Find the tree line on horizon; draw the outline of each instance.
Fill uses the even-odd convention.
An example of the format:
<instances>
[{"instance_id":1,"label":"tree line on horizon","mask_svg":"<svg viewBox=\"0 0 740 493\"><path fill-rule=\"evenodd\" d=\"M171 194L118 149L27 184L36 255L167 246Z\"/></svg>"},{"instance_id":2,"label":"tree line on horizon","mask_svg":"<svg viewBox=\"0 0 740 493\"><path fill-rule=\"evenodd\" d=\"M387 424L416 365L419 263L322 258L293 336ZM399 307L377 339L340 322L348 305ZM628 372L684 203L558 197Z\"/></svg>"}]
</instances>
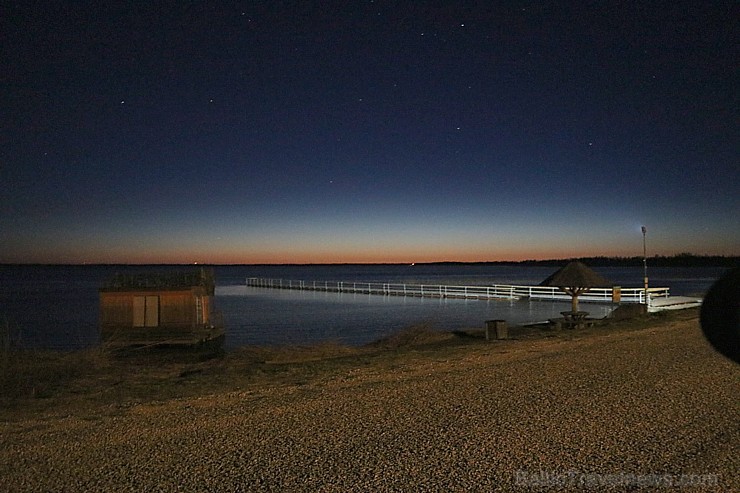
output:
<instances>
[{"instance_id":1,"label":"tree line on horizon","mask_svg":"<svg viewBox=\"0 0 740 493\"><path fill-rule=\"evenodd\" d=\"M672 256L656 255L647 257L647 262L649 266L662 267L735 267L740 266L740 257L736 256L704 255L697 255L686 253L682 253ZM577 260L582 262L587 265L598 266L623 266L642 265L643 261L643 256L621 257L617 257L595 256L596 257L583 257L569 260ZM563 260L557 261L551 261L547 260L542 262L554 264L563 262ZM531 261L525 261L526 264Z\"/></svg>"},{"instance_id":2,"label":"tree line on horizon","mask_svg":"<svg viewBox=\"0 0 740 493\"><path fill-rule=\"evenodd\" d=\"M512 265L535 266L562 266L571 261L579 261L591 267L628 266L643 265L643 256L622 257L618 256L591 256L554 259L511 261L477 261L470 262L458 261L417 262L418 265ZM720 267L735 268L740 267L740 256L708 255L699 255L688 253L682 253L671 256L657 255L647 257L648 266L659 267ZM86 265L90 266L109 265L131 265L154 266L159 265L172 266L203 267L219 265L277 265L279 264L231 264L205 263L201 264L165 263L143 264L115 263L63 264L57 264L31 263L27 264L7 263L0 262L0 265ZM360 263L339 263L335 264L317 263L285 263L280 265L368 265ZM385 265L393 265L398 263L391 262Z\"/></svg>"},{"instance_id":3,"label":"tree line on horizon","mask_svg":"<svg viewBox=\"0 0 740 493\"><path fill-rule=\"evenodd\" d=\"M648 266L659 267L726 267L731 268L740 267L740 256L706 255L697 255L689 253L682 253L671 256L657 255L647 257ZM592 256L590 257L581 257L554 259L513 261L500 261L478 262L482 264L541 266L561 266L570 261L579 261L589 266L609 267L634 266L643 265L643 256L624 257L616 256ZM431 262L431 264L463 264L467 262Z\"/></svg>"}]
</instances>

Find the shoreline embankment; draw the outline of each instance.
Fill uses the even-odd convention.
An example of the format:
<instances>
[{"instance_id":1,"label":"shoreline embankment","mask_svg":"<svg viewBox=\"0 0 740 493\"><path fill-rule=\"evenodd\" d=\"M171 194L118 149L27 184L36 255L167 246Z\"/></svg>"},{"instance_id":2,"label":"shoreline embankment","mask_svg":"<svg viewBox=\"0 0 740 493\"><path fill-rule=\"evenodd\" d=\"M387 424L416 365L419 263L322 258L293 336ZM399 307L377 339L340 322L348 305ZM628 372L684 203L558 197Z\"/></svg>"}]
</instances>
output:
<instances>
[{"instance_id":1,"label":"shoreline embankment","mask_svg":"<svg viewBox=\"0 0 740 493\"><path fill-rule=\"evenodd\" d=\"M119 491L159 490L242 491L501 491L541 489L619 491L682 485L694 491L731 491L740 489L738 454L740 404L737 399L740 367L715 352L703 339L695 310L624 321L617 325L487 342L474 335L423 341L418 333L416 343L363 352L348 348L248 349L213 360L163 365L157 368L141 360L111 363L120 374L85 375L52 396L1 409L0 478L6 491L82 490Z\"/></svg>"}]
</instances>

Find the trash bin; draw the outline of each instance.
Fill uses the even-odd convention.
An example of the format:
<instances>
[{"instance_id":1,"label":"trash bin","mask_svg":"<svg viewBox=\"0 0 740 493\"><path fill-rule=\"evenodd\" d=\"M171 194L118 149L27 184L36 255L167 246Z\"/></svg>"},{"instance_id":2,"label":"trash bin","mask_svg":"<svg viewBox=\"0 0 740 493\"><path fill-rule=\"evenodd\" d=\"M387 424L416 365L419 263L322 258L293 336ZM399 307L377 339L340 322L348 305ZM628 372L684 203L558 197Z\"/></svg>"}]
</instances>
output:
<instances>
[{"instance_id":1,"label":"trash bin","mask_svg":"<svg viewBox=\"0 0 740 493\"><path fill-rule=\"evenodd\" d=\"M490 340L491 333L494 334L497 340L502 340L508 338L508 331L507 322L504 320L487 320L486 323L486 340Z\"/></svg>"}]
</instances>

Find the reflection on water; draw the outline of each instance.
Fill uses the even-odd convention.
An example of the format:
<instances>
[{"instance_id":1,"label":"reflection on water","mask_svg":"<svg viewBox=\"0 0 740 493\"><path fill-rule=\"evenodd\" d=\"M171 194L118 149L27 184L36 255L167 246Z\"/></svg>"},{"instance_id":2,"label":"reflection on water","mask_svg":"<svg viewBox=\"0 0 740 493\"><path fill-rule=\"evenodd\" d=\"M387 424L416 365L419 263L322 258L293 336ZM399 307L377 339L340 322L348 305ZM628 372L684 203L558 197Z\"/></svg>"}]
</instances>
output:
<instances>
[{"instance_id":1,"label":"reflection on water","mask_svg":"<svg viewBox=\"0 0 740 493\"><path fill-rule=\"evenodd\" d=\"M329 340L355 345L368 343L413 325L426 324L435 330L453 330L483 327L486 319L503 319L512 324L542 321L559 316L561 311L570 309L570 302L495 300L472 300L387 296L347 293L331 293L316 291L283 290L240 286L223 286L216 289L216 301L224 315L227 326L227 345L231 347L256 344L306 344ZM606 316L613 308L609 305L583 304L582 307L596 317Z\"/></svg>"}]
</instances>

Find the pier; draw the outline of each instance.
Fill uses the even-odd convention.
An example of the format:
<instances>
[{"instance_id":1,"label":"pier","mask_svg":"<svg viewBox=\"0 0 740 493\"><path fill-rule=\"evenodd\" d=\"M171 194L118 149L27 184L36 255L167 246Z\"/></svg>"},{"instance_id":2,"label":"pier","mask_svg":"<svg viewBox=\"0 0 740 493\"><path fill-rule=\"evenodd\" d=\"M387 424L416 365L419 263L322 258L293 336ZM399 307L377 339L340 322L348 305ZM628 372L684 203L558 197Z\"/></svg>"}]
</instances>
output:
<instances>
[{"instance_id":1,"label":"pier","mask_svg":"<svg viewBox=\"0 0 740 493\"><path fill-rule=\"evenodd\" d=\"M516 300L520 299L569 301L571 297L556 287L493 284L489 286L463 286L393 283L341 281L308 281L251 277L246 280L247 286L263 288L316 291L391 296L402 296L434 298L494 300ZM579 296L579 301L599 303L646 303L644 288L593 288ZM658 300L669 300L669 288L665 287L648 288L649 305Z\"/></svg>"}]
</instances>

